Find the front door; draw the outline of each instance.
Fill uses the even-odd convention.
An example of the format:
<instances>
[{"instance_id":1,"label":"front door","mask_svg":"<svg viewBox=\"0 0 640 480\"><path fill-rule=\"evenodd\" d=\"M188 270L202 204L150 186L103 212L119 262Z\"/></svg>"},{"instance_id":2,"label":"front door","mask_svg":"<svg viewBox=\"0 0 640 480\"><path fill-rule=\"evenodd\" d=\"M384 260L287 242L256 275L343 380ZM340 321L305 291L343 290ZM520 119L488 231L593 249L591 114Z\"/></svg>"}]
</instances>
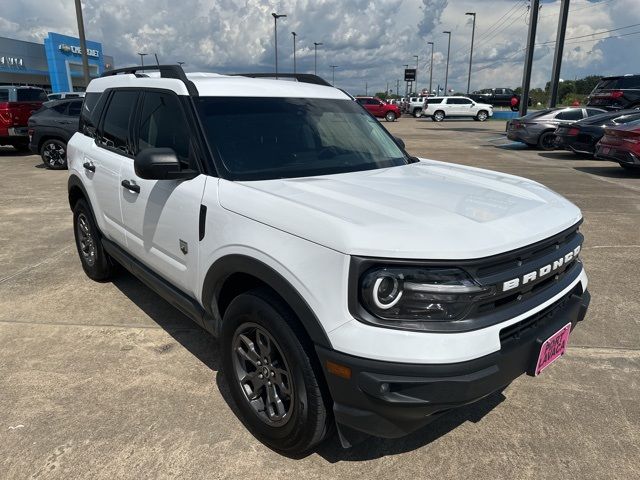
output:
<instances>
[{"instance_id":1,"label":"front door","mask_svg":"<svg viewBox=\"0 0 640 480\"><path fill-rule=\"evenodd\" d=\"M128 184L133 188L121 187L121 205L127 241L127 249L144 264L182 290L195 296L199 249L199 220L201 200L208 177L202 174L190 180L147 180L139 178L135 172L133 159L126 159L122 165L120 177L121 183ZM185 168L198 169L190 129L178 97L173 92L159 91L144 91L139 116L133 131L136 152L148 148L172 148Z\"/></svg>"}]
</instances>

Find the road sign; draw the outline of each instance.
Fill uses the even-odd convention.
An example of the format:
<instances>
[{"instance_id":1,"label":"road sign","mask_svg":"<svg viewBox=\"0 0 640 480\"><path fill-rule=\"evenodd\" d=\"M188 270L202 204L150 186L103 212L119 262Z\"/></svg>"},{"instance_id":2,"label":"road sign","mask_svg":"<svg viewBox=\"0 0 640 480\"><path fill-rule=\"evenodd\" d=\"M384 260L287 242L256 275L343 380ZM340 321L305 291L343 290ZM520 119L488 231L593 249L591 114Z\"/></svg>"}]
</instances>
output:
<instances>
[{"instance_id":1,"label":"road sign","mask_svg":"<svg viewBox=\"0 0 640 480\"><path fill-rule=\"evenodd\" d=\"M411 81L411 82L415 81L416 77L416 69L405 69L404 72L404 80L407 81Z\"/></svg>"}]
</instances>

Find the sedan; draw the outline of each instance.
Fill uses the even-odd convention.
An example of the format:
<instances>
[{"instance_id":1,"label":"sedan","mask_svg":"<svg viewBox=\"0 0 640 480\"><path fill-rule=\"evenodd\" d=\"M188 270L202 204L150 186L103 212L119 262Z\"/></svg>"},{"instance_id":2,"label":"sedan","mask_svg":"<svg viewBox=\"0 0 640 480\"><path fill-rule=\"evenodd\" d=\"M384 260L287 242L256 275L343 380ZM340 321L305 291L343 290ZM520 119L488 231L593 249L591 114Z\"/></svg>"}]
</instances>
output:
<instances>
[{"instance_id":1,"label":"sedan","mask_svg":"<svg viewBox=\"0 0 640 480\"><path fill-rule=\"evenodd\" d=\"M530 146L536 146L543 150L551 150L555 149L555 130L561 122L565 123L574 122L589 117L601 114L606 112L605 110L592 108L578 108L571 107L567 108L557 108L534 111L523 117L513 119L508 121L506 127L508 139L526 144Z\"/></svg>"},{"instance_id":2,"label":"sedan","mask_svg":"<svg viewBox=\"0 0 640 480\"><path fill-rule=\"evenodd\" d=\"M625 169L640 172L640 119L621 126L606 128L604 135L596 147L596 158L616 162Z\"/></svg>"},{"instance_id":3,"label":"sedan","mask_svg":"<svg viewBox=\"0 0 640 480\"><path fill-rule=\"evenodd\" d=\"M555 132L556 138L556 147L568 150L578 154L583 154L594 155L597 143L603 137L606 127L613 127L631 122L640 119L640 111L633 109L614 112L610 112L598 115L581 120L574 123L561 123Z\"/></svg>"}]
</instances>

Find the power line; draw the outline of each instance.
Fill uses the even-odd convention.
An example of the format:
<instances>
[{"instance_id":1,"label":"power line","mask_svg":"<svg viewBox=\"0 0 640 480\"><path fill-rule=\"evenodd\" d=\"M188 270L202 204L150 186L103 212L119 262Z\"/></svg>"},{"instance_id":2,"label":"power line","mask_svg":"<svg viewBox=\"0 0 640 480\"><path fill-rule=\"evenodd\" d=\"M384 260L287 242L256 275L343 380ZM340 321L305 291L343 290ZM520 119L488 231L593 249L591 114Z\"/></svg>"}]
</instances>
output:
<instances>
[{"instance_id":1,"label":"power line","mask_svg":"<svg viewBox=\"0 0 640 480\"><path fill-rule=\"evenodd\" d=\"M608 33L634 27L640 26L640 22L636 24L628 25L629 26L620 27L612 29L599 32L595 32L591 34L589 34L578 36L566 38L565 40L579 39L601 34ZM536 46L551 44L556 43L556 39L552 41L549 41L536 44Z\"/></svg>"}]
</instances>

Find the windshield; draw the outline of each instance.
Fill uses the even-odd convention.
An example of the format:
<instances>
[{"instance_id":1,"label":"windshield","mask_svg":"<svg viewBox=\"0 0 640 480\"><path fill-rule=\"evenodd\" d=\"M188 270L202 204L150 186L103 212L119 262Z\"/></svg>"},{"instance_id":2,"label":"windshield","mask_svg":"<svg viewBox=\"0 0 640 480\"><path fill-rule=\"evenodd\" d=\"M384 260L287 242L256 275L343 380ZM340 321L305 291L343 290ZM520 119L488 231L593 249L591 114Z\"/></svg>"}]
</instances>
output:
<instances>
[{"instance_id":1,"label":"windshield","mask_svg":"<svg viewBox=\"0 0 640 480\"><path fill-rule=\"evenodd\" d=\"M208 141L233 179L238 180L258 180L322 175L383 168L408 164L408 159L386 130L356 102L348 100L288 98L199 97L195 101Z\"/></svg>"},{"instance_id":2,"label":"windshield","mask_svg":"<svg viewBox=\"0 0 640 480\"><path fill-rule=\"evenodd\" d=\"M617 89L640 89L640 75L632 75L628 76L609 78L605 78L600 81L594 89L594 93L598 90Z\"/></svg>"}]
</instances>

